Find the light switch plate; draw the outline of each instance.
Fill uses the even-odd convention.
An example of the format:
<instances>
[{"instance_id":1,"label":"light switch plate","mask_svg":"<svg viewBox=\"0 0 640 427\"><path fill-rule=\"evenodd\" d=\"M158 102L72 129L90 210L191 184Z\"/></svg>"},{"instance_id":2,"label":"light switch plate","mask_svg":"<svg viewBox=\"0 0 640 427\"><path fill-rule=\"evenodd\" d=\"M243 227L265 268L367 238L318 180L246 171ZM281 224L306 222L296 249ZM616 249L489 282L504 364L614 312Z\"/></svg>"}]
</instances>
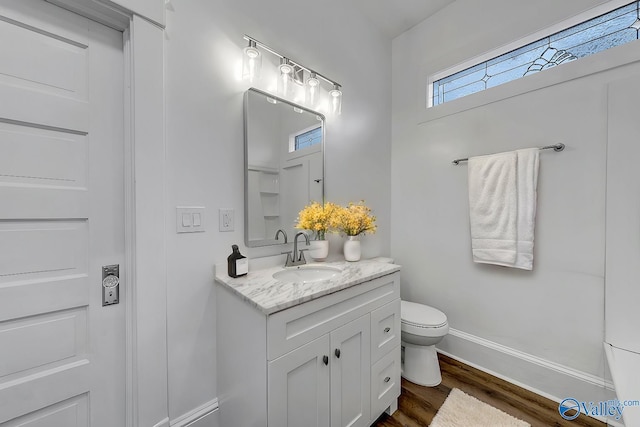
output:
<instances>
[{"instance_id":1,"label":"light switch plate","mask_svg":"<svg viewBox=\"0 0 640 427\"><path fill-rule=\"evenodd\" d=\"M230 231L234 231L235 220L234 215L234 209L225 209L221 208L219 211L219 231L224 232Z\"/></svg>"},{"instance_id":2,"label":"light switch plate","mask_svg":"<svg viewBox=\"0 0 640 427\"><path fill-rule=\"evenodd\" d=\"M182 233L203 232L205 231L204 220L204 214L205 208L201 206L176 206L176 233Z\"/></svg>"}]
</instances>

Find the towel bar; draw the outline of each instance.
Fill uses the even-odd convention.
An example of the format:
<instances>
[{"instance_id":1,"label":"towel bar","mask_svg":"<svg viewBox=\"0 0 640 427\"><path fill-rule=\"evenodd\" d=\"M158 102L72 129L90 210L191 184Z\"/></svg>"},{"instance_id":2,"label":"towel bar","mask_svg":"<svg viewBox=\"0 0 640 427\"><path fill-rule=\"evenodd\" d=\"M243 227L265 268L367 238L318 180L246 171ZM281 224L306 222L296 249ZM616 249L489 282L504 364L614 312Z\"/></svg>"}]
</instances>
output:
<instances>
[{"instance_id":1,"label":"towel bar","mask_svg":"<svg viewBox=\"0 0 640 427\"><path fill-rule=\"evenodd\" d=\"M553 149L555 152L559 152L564 150L565 148L565 144L561 143L557 143L559 144L550 145L538 148L541 150ZM460 162L468 161L468 158L459 158L461 159L456 159L451 162L455 165L459 165Z\"/></svg>"}]
</instances>

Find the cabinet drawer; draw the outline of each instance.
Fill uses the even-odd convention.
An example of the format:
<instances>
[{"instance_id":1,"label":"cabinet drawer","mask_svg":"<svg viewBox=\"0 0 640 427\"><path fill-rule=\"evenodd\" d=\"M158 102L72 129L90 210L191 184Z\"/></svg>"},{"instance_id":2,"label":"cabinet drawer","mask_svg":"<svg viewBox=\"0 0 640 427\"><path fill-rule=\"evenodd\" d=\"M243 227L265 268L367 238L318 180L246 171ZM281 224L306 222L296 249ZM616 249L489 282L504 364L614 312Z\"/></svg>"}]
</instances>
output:
<instances>
[{"instance_id":1,"label":"cabinet drawer","mask_svg":"<svg viewBox=\"0 0 640 427\"><path fill-rule=\"evenodd\" d=\"M372 416L377 417L396 399L400 396L401 390L401 351L399 345L372 366L371 375L371 410Z\"/></svg>"},{"instance_id":2,"label":"cabinet drawer","mask_svg":"<svg viewBox=\"0 0 640 427\"><path fill-rule=\"evenodd\" d=\"M272 360L321 336L343 325L385 305L394 300L399 299L400 291L400 273L393 273L361 284L355 285L340 291L276 313L267 317L267 352L268 360Z\"/></svg>"},{"instance_id":3,"label":"cabinet drawer","mask_svg":"<svg viewBox=\"0 0 640 427\"><path fill-rule=\"evenodd\" d=\"M400 315L401 305L400 299L397 299L371 312L371 359L373 363L377 362L382 356L386 354L393 348L401 344L401 319Z\"/></svg>"}]
</instances>

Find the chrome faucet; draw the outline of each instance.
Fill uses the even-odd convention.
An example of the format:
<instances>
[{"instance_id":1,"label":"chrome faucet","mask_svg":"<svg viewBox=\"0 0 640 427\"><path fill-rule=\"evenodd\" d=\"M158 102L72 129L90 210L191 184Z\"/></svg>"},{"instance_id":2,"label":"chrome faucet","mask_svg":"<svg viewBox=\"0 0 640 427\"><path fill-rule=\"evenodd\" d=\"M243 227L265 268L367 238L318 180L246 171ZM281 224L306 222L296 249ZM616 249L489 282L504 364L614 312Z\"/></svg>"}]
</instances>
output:
<instances>
[{"instance_id":1,"label":"chrome faucet","mask_svg":"<svg viewBox=\"0 0 640 427\"><path fill-rule=\"evenodd\" d=\"M287 258L285 263L285 267L296 266L306 264L306 262L303 251L308 249L301 249L298 253L297 244L297 240L300 235L304 236L306 242L306 246L310 246L309 238L307 234L303 232L299 232L295 235L293 243L294 243L293 250L293 259L290 252L287 253Z\"/></svg>"},{"instance_id":2,"label":"chrome faucet","mask_svg":"<svg viewBox=\"0 0 640 427\"><path fill-rule=\"evenodd\" d=\"M288 243L288 239L287 235L285 231L281 229L278 229L275 236L275 240L279 240L278 239L279 234L282 234L284 237L284 244L286 244Z\"/></svg>"}]
</instances>

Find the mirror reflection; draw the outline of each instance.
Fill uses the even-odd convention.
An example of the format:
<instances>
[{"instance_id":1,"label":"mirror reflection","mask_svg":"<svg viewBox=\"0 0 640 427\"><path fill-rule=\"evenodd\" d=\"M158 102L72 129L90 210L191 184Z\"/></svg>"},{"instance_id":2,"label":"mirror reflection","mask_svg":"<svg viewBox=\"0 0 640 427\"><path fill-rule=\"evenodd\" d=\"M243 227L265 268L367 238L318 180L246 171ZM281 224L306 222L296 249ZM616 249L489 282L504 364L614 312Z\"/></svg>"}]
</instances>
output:
<instances>
[{"instance_id":1,"label":"mirror reflection","mask_svg":"<svg viewBox=\"0 0 640 427\"><path fill-rule=\"evenodd\" d=\"M276 241L277 230L284 230L291 242L296 231L294 227L298 212L311 201L323 202L324 174L324 126L325 120L323 115L251 87L245 94L244 124L245 130L245 244L249 247L263 246L284 243L282 232Z\"/></svg>"}]
</instances>

